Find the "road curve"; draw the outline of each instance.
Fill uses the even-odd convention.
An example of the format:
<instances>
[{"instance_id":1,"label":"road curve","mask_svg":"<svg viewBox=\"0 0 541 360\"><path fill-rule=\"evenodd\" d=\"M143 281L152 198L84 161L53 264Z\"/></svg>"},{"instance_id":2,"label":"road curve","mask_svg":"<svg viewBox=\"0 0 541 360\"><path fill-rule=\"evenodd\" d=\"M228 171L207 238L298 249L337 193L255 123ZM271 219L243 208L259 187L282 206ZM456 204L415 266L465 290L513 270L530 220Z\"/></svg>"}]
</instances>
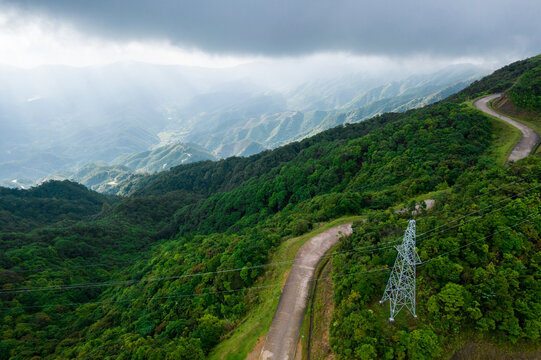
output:
<instances>
[{"instance_id":1,"label":"road curve","mask_svg":"<svg viewBox=\"0 0 541 360\"><path fill-rule=\"evenodd\" d=\"M341 236L352 234L352 223L334 227L313 237L304 244L298 252L280 298L279 303L264 345L259 356L259 360L291 360L295 358L296 349L313 279L316 268L321 259L330 248L336 244Z\"/></svg>"},{"instance_id":2,"label":"road curve","mask_svg":"<svg viewBox=\"0 0 541 360\"><path fill-rule=\"evenodd\" d=\"M527 126L514 120L500 114L489 108L487 103L501 96L503 93L497 93L495 94L489 95L474 101L473 105L478 109L488 114L504 121L508 123L521 131L522 137L512 150L507 160L507 162L520 160L530 155L541 138L534 130Z\"/></svg>"}]
</instances>

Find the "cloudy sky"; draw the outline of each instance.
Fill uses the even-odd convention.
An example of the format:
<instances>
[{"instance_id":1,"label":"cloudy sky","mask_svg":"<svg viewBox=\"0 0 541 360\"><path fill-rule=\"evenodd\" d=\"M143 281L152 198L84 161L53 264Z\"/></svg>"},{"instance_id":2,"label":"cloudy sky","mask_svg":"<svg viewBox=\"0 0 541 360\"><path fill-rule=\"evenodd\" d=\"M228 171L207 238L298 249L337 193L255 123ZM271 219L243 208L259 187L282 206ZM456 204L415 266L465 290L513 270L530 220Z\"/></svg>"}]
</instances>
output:
<instances>
[{"instance_id":1,"label":"cloudy sky","mask_svg":"<svg viewBox=\"0 0 541 360\"><path fill-rule=\"evenodd\" d=\"M161 1L125 0L0 0L0 63L25 67L47 64L62 64L81 66L131 60L153 63L225 67L256 61L279 59L306 59L335 56L374 62L381 59L417 62L423 61L495 63L499 64L541 53L541 0L456 0L450 1L428 0L227 0Z\"/></svg>"}]
</instances>

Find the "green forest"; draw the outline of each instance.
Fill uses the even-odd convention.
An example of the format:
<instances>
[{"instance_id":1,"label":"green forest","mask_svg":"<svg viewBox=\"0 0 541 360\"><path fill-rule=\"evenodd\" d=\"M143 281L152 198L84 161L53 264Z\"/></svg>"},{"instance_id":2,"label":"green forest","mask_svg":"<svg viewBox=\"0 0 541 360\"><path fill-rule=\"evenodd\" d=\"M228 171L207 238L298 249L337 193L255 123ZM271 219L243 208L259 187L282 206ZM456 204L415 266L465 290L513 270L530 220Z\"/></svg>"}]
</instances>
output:
<instances>
[{"instance_id":1,"label":"green forest","mask_svg":"<svg viewBox=\"0 0 541 360\"><path fill-rule=\"evenodd\" d=\"M417 320L404 310L400 313L395 326L386 326L389 315L389 303L379 304L390 271L363 273L375 269L392 268L397 252L386 244L399 237L406 227L404 219L391 212L378 212L370 215L367 222L358 225L354 234L341 244L337 251L345 254L333 257L334 285L336 306L331 329L331 343L339 359L359 358L364 359L438 359L454 345L449 339L460 336L470 336L499 343L524 344L538 344L541 333L541 322L537 316L541 310L540 285L541 183L541 160L534 159L505 169L480 163L474 171L463 174L449 191L439 193L434 199L441 205L417 218L417 234L417 247L422 263L417 269ZM347 251L366 247L375 251Z\"/></svg>"},{"instance_id":2,"label":"green forest","mask_svg":"<svg viewBox=\"0 0 541 360\"><path fill-rule=\"evenodd\" d=\"M526 72L522 75L508 92L511 99L516 106L523 109L533 112L541 112L541 66L538 66L530 71Z\"/></svg>"},{"instance_id":3,"label":"green forest","mask_svg":"<svg viewBox=\"0 0 541 360\"><path fill-rule=\"evenodd\" d=\"M347 253L332 258L335 307L330 334L331 346L338 359L437 359L453 353L463 336L503 344L535 347L540 338L541 214L541 158L533 156L506 167L491 157L495 129L490 119L466 103L482 95L509 89L510 98L518 105L538 112L540 56L510 64L444 101L404 113L387 113L365 121L334 128L307 139L245 158L234 157L215 162L207 161L174 167L169 171L138 178L123 189L124 197L106 197L71 182L49 182L30 190L0 190L0 359L203 359L236 328L260 300L257 286L271 255L285 239L305 233L321 224L344 215L365 215L368 222L356 224L354 234L342 240L338 249ZM393 327L387 325L388 307L378 305L389 271L365 272L392 267L397 252L383 245L401 236L418 198L430 193L437 206L418 215L418 252L423 263L418 269L418 320L402 312ZM407 203L409 210L398 215L392 208ZM368 246L378 251L348 251Z\"/></svg>"}]
</instances>

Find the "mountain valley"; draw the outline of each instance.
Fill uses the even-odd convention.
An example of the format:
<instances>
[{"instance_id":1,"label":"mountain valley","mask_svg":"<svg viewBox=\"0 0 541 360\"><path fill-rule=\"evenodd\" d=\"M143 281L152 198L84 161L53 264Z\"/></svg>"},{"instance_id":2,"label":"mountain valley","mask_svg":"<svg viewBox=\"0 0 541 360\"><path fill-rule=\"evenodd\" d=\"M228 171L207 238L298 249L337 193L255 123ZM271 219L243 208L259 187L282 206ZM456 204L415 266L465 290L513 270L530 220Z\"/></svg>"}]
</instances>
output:
<instances>
[{"instance_id":1,"label":"mountain valley","mask_svg":"<svg viewBox=\"0 0 541 360\"><path fill-rule=\"evenodd\" d=\"M328 255L329 264L327 282L333 299L327 346L337 359L446 359L482 351L484 344L494 352L534 359L539 356L541 324L538 318L540 280L541 202L540 197L541 159L538 152L516 162L504 164L516 141L512 127L472 107L473 99L503 91L516 109L527 111L537 125L541 55L505 66L436 103L423 105L438 96L409 96L406 91L378 89L375 99L390 90L394 96L405 96L393 110L412 100L415 108L398 112L384 112L363 121L361 107L340 113L336 122L328 121L329 128L293 142L247 156L216 159L198 145L170 143L111 161L81 167L77 176L91 187L123 196L104 195L69 181L48 181L29 190L0 189L0 269L0 359L42 358L193 359L244 359L266 335L298 248L313 236L335 226L352 223L353 234L342 237ZM390 327L388 307L378 305L397 254L394 246L413 217L417 226L417 250L422 263L417 266L417 319L404 310ZM175 164L173 159L197 158L198 162ZM123 184L118 190L102 187L105 182ZM428 199L435 201L430 209L417 206ZM254 116L248 107L234 112ZM442 96L452 92L450 86L438 92ZM353 107L365 101L360 94Z\"/></svg>"},{"instance_id":2,"label":"mountain valley","mask_svg":"<svg viewBox=\"0 0 541 360\"><path fill-rule=\"evenodd\" d=\"M237 75L217 70L206 72L189 68L135 64L116 64L105 67L75 69L52 67L14 71L10 68L0 70L0 78L6 86L0 104L0 111L6 119L0 126L0 133L11 135L0 138L0 182L3 186L24 188L51 179L72 179L100 191L113 192L118 188L110 185L127 177L125 170L117 169L112 174L110 167L127 166L133 173L153 173L181 163L234 156L248 156L310 136L338 125L361 121L378 114L395 111L401 112L435 102L463 88L486 72L483 68L465 64L452 66L436 71L387 82L385 77L369 78L360 74L291 85L289 90L265 88L262 84L244 83ZM92 167L96 175L104 165L103 172L88 181L77 173ZM199 146L193 158L181 148ZM89 96L90 88L105 89ZM157 151L163 154L161 160L155 155Z\"/></svg>"}]
</instances>

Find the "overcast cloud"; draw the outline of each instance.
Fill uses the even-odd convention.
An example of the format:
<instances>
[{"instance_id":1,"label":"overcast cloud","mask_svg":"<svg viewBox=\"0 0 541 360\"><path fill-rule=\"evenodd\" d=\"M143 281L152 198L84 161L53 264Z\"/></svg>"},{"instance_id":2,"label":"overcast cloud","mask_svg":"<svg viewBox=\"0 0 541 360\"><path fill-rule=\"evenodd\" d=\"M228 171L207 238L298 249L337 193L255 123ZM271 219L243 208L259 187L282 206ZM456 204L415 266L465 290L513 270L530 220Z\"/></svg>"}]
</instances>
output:
<instances>
[{"instance_id":1,"label":"overcast cloud","mask_svg":"<svg viewBox=\"0 0 541 360\"><path fill-rule=\"evenodd\" d=\"M4 0L0 6L17 9L23 22L26 15L39 16L70 24L80 31L90 35L118 41L149 40L166 40L179 47L196 49L215 54L278 56L291 56L340 51L363 55L408 56L421 54L446 57L473 56L493 57L502 54L523 57L539 53L541 49L541 0L455 0L451 1L423 0L379 0L375 1L353 0L203 0L189 1L167 0L156 1L126 0L89 1L85 0Z\"/></svg>"}]
</instances>

